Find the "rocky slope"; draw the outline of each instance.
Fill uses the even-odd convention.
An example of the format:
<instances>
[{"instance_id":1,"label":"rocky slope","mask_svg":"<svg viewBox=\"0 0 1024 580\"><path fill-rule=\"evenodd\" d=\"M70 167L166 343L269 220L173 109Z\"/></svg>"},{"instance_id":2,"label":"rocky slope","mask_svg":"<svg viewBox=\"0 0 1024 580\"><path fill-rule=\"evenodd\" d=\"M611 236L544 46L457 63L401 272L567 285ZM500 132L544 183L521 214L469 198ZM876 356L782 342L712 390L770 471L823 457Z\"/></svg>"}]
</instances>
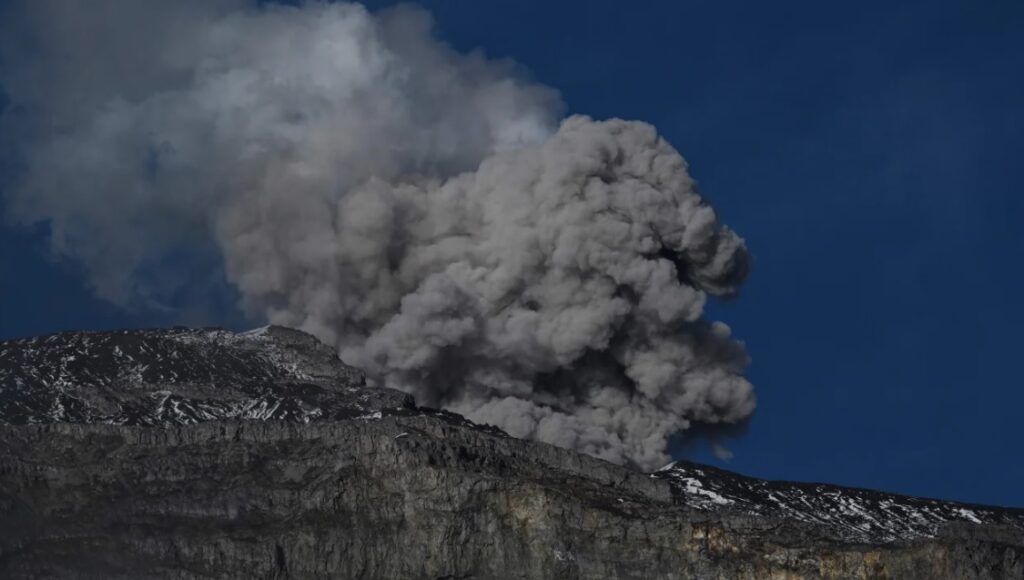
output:
<instances>
[{"instance_id":1,"label":"rocky slope","mask_svg":"<svg viewBox=\"0 0 1024 580\"><path fill-rule=\"evenodd\" d=\"M275 327L241 335L219 330L187 330L74 333L0 343L0 577L192 578L1024 578L1024 511L958 504L825 485L762 481L682 461L650 474L639 473L555 447L519 440L446 412L417 408L404 393L367 387L357 371L339 362L330 349L301 332Z\"/></svg>"}]
</instances>

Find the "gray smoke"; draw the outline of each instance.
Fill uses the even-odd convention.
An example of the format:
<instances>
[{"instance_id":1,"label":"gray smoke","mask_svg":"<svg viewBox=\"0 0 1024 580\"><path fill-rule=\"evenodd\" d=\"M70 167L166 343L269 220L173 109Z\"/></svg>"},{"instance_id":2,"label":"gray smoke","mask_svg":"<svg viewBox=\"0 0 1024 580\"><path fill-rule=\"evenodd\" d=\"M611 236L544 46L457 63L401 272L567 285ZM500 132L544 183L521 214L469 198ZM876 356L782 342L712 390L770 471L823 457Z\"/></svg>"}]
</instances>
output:
<instances>
[{"instance_id":1,"label":"gray smoke","mask_svg":"<svg viewBox=\"0 0 1024 580\"><path fill-rule=\"evenodd\" d=\"M174 268L173 255L214 242L247 310L275 323L301 327L336 345L343 359L364 369L375 382L414 393L422 404L446 407L510 432L646 468L665 462L667 437L692 427L741 424L755 408L751 385L743 376L748 356L724 324L702 319L706 295L731 296L746 274L748 259L741 239L723 225L695 190L683 158L647 124L573 116L560 121L562 107L556 92L534 82L512 63L456 52L433 37L429 15L410 7L372 14L357 4L308 3L296 8L239 1L35 1L16 3L5 17L3 82L14 104L0 126L23 171L6 193L7 212L22 223L49 223L55 251L84 263L99 294L117 303L152 302L195 277L188 268Z\"/></svg>"}]
</instances>

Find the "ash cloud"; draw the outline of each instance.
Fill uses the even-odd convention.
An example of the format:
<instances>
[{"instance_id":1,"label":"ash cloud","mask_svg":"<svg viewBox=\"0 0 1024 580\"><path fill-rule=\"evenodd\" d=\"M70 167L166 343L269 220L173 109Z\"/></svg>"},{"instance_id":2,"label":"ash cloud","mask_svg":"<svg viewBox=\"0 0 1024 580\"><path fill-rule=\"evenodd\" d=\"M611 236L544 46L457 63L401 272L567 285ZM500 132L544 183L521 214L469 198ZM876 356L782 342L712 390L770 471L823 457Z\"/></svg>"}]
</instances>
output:
<instances>
[{"instance_id":1,"label":"ash cloud","mask_svg":"<svg viewBox=\"0 0 1024 580\"><path fill-rule=\"evenodd\" d=\"M748 357L726 325L702 318L706 298L735 294L748 269L743 240L722 224L694 187L683 158L646 123L563 116L558 92L535 82L513 63L455 51L433 37L429 14L409 7L374 14L355 4L256 5L242 0L98 2L46 1L14 3L4 19L2 81L15 106L0 122L5 149L25 169L5 193L6 211L21 223L49 223L54 251L84 263L99 295L119 303L158 302L177 282L147 275L180 249L214 243L246 310L271 322L303 328L336 345L343 360L364 369L374 382L412 392L421 403L448 408L520 435L649 469L665 462L667 437L694 427L739 424L751 415L756 401L744 373Z\"/></svg>"}]
</instances>

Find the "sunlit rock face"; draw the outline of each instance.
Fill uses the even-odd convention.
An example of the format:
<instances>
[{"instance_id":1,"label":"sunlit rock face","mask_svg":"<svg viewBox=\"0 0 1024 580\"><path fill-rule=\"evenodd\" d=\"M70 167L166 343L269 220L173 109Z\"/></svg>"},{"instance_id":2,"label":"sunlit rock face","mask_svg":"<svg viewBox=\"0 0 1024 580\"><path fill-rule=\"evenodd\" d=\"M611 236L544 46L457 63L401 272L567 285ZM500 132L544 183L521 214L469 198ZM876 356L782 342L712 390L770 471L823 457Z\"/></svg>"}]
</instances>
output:
<instances>
[{"instance_id":1,"label":"sunlit rock face","mask_svg":"<svg viewBox=\"0 0 1024 580\"><path fill-rule=\"evenodd\" d=\"M190 577L369 578L1024 578L1024 511L904 497L827 485L763 481L680 461L652 473L641 473L556 446L521 440L448 412L416 407L404 393L365 386L360 372L339 362L333 351L302 332L273 327L250 333L188 329L68 334L0 343L0 577L175 578Z\"/></svg>"}]
</instances>

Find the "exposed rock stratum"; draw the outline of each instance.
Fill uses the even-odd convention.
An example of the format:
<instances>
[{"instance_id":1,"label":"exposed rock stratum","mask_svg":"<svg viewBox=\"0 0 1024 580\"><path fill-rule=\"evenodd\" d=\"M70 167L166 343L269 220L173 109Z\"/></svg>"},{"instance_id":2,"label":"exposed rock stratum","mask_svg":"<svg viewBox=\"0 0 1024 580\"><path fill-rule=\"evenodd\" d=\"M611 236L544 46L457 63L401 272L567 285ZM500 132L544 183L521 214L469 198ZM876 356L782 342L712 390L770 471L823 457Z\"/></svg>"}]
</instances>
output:
<instances>
[{"instance_id":1,"label":"exposed rock stratum","mask_svg":"<svg viewBox=\"0 0 1024 580\"><path fill-rule=\"evenodd\" d=\"M648 475L557 447L516 439L448 412L417 407L407 394L366 386L360 372L341 363L330 348L299 331L271 326L251 333L187 329L63 334L0 343L0 577L21 578L643 578L1024 578L1024 510L968 505L827 485L763 481L687 462L676 462Z\"/></svg>"}]
</instances>

